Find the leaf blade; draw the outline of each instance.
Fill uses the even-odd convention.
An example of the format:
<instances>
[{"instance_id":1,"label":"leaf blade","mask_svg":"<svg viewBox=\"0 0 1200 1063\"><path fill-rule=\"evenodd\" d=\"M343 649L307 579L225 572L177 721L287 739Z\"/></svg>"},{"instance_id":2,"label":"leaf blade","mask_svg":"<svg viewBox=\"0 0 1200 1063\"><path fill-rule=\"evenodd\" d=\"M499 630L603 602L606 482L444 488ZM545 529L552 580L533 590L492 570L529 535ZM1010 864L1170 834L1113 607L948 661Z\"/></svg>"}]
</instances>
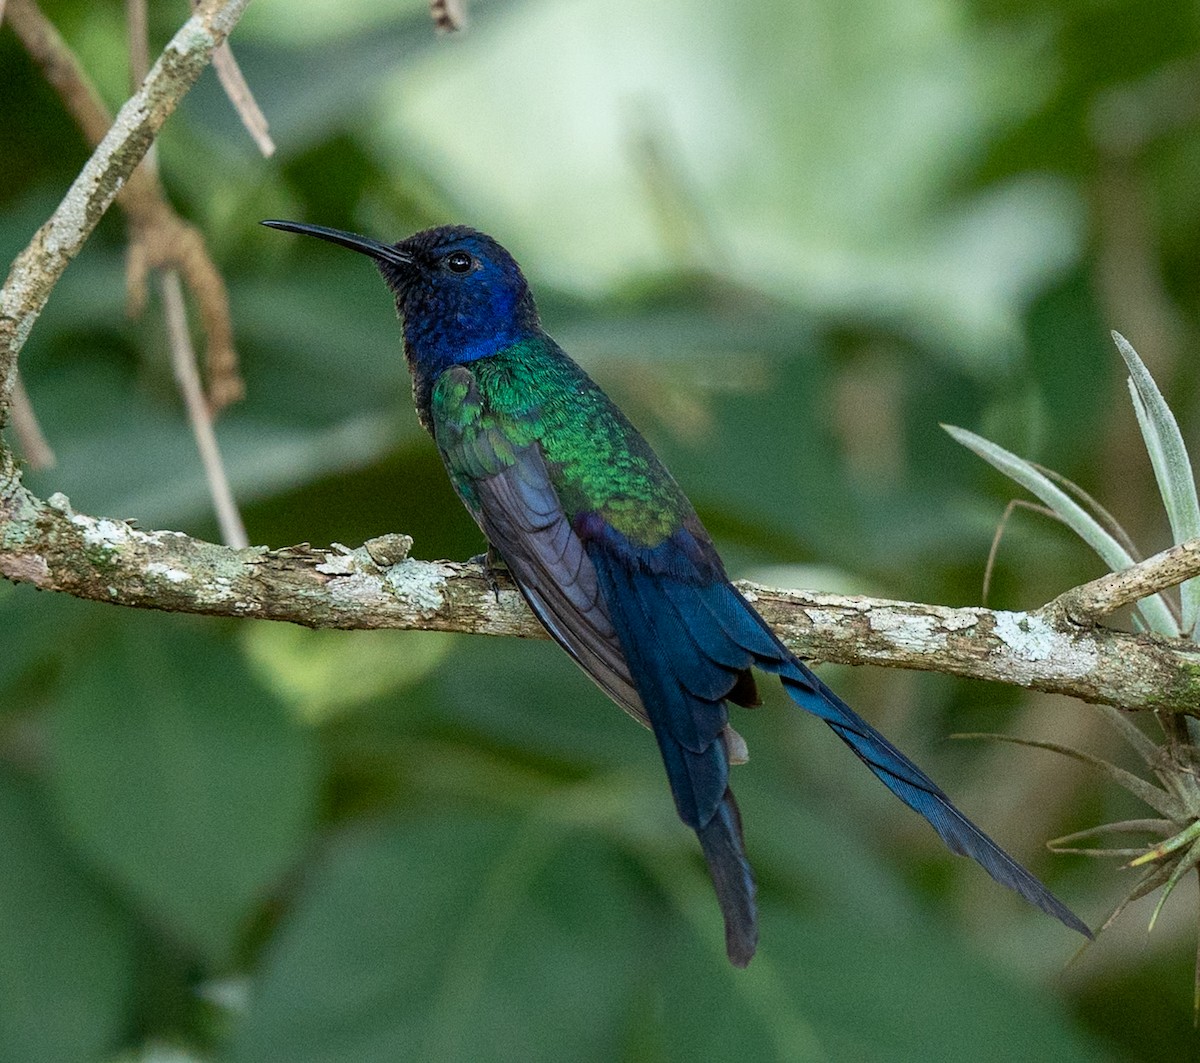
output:
<instances>
[{"instance_id":1,"label":"leaf blade","mask_svg":"<svg viewBox=\"0 0 1200 1063\"><path fill-rule=\"evenodd\" d=\"M949 435L1004 474L1037 496L1099 555L1112 571L1121 571L1134 565L1134 560L1122 545L1073 499L1028 461L968 430L952 425L942 425ZM1179 637L1179 627L1162 595L1155 594L1139 602L1136 607L1152 630L1173 637Z\"/></svg>"},{"instance_id":2,"label":"leaf blade","mask_svg":"<svg viewBox=\"0 0 1200 1063\"><path fill-rule=\"evenodd\" d=\"M1121 334L1114 331L1111 335L1130 373L1129 384L1132 400L1176 544L1200 536L1200 502L1197 497L1194 471L1176 419L1148 370L1132 346ZM1183 610L1183 632L1193 634L1200 614L1200 578L1194 578L1181 585L1180 591Z\"/></svg>"}]
</instances>

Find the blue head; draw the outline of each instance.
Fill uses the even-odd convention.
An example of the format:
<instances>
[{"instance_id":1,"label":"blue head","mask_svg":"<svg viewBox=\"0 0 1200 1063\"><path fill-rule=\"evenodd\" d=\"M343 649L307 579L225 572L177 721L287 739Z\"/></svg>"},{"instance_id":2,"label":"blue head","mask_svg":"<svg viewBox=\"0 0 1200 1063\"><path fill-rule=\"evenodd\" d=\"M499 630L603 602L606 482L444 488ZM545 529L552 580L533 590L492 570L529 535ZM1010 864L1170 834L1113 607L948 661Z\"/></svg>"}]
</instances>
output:
<instances>
[{"instance_id":1,"label":"blue head","mask_svg":"<svg viewBox=\"0 0 1200 1063\"><path fill-rule=\"evenodd\" d=\"M339 230L282 221L264 221L266 226L319 237L371 256L394 294L403 323L406 355L416 377L429 379L453 364L466 363L491 354L540 332L536 307L525 278L512 256L490 236L463 226L445 226L419 232L392 246Z\"/></svg>"}]
</instances>

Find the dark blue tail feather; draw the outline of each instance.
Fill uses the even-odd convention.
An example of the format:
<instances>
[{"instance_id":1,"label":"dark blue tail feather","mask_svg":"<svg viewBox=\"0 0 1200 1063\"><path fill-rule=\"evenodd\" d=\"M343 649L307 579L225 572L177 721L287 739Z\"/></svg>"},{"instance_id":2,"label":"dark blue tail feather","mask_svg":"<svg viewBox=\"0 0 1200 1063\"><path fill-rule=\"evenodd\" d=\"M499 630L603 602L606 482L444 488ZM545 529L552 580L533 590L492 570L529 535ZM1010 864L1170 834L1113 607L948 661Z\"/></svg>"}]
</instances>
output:
<instances>
[{"instance_id":1,"label":"dark blue tail feather","mask_svg":"<svg viewBox=\"0 0 1200 1063\"><path fill-rule=\"evenodd\" d=\"M740 814L731 790L727 789L723 800L709 824L696 830L708 866L724 918L727 956L735 966L746 967L755 952L758 938L757 915L755 901L756 889L751 869L745 854Z\"/></svg>"},{"instance_id":2,"label":"dark blue tail feather","mask_svg":"<svg viewBox=\"0 0 1200 1063\"><path fill-rule=\"evenodd\" d=\"M663 592L664 583L597 550L592 559L631 674L653 727L679 816L698 835L723 915L728 959L738 967L747 966L758 943L754 879L745 852L740 817L732 792L728 788L729 762L723 734L727 721L726 698L738 683L739 670L750 662L745 651L718 659L711 657Z\"/></svg>"},{"instance_id":3,"label":"dark blue tail feather","mask_svg":"<svg viewBox=\"0 0 1200 1063\"><path fill-rule=\"evenodd\" d=\"M748 670L752 666L779 675L787 693L798 706L824 720L890 790L931 824L952 852L974 858L995 880L1090 939L1091 930L1042 884L961 813L942 790L904 754L852 710L784 646L748 602L727 582L698 583L643 571L637 564L597 547L589 550L620 645L656 735L679 815L698 834L725 917L727 948L731 961L743 967L753 954L757 937L753 877L744 852L740 820L728 782L728 756L720 734L728 722L725 701L738 690L754 693Z\"/></svg>"},{"instance_id":4,"label":"dark blue tail feather","mask_svg":"<svg viewBox=\"0 0 1200 1063\"><path fill-rule=\"evenodd\" d=\"M961 813L937 785L880 733L859 716L805 666L789 654L789 659L764 668L780 673L785 690L797 705L824 720L867 766L898 798L928 821L952 852L972 858L996 881L1018 893L1028 901L1090 939L1093 935L1089 928L1043 884Z\"/></svg>"}]
</instances>

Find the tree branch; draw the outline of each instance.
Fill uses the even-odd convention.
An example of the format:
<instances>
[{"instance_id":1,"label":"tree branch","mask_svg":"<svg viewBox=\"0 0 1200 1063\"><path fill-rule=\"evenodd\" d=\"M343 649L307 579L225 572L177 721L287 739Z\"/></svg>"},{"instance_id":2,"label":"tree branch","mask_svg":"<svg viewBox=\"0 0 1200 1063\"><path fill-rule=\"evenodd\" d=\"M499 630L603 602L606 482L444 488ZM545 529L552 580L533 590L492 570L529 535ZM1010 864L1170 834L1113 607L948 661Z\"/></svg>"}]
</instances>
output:
<instances>
[{"instance_id":1,"label":"tree branch","mask_svg":"<svg viewBox=\"0 0 1200 1063\"><path fill-rule=\"evenodd\" d=\"M1060 611L1064 617L1078 624L1090 624L1140 600L1182 583L1200 572L1200 539L1193 539L1163 551L1122 571L1109 574L1063 593L1045 607L1044 612Z\"/></svg>"},{"instance_id":2,"label":"tree branch","mask_svg":"<svg viewBox=\"0 0 1200 1063\"><path fill-rule=\"evenodd\" d=\"M240 18L250 0L206 0L167 45L137 93L127 101L55 211L13 263L0 295L0 428L5 423L15 381L18 354L57 281L127 181L170 114ZM206 279L200 235L182 223L183 229L173 235L181 242L178 265L191 286ZM209 337L211 359L221 338L220 316L202 301L202 312ZM15 26L19 13L39 12L29 0L9 0L5 17ZM218 405L227 397L228 389L210 400ZM228 312L223 316L228 330Z\"/></svg>"},{"instance_id":3,"label":"tree branch","mask_svg":"<svg viewBox=\"0 0 1200 1063\"><path fill-rule=\"evenodd\" d=\"M123 522L76 514L61 494L41 502L20 485L11 457L0 452L0 577L113 604L201 614L284 620L315 628L401 628L543 638L545 634L510 583L495 596L476 565L410 560L408 536L387 536L357 548L230 549L168 531L142 532ZM786 642L804 657L850 664L870 663L935 671L1017 685L1135 709L1200 713L1200 648L1188 643L1076 624L1057 603L1027 614L778 590L742 583L741 588Z\"/></svg>"},{"instance_id":4,"label":"tree branch","mask_svg":"<svg viewBox=\"0 0 1200 1063\"><path fill-rule=\"evenodd\" d=\"M224 543L234 547L247 547L249 542L242 518L231 489L214 431L210 409L205 401L190 333L179 274L173 270L166 270L160 278L171 357L175 377L183 397Z\"/></svg>"}]
</instances>

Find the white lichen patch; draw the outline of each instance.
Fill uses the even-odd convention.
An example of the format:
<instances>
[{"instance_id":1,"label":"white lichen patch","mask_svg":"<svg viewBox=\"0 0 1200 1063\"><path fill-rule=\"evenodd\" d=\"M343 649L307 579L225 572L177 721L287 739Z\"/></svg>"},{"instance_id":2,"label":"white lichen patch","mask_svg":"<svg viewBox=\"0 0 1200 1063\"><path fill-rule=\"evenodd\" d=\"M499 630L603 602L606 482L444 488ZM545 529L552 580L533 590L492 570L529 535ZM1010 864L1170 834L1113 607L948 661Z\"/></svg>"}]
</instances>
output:
<instances>
[{"instance_id":1,"label":"white lichen patch","mask_svg":"<svg viewBox=\"0 0 1200 1063\"><path fill-rule=\"evenodd\" d=\"M837 628L843 621L842 615L836 611L812 607L808 607L801 610L817 628Z\"/></svg>"},{"instance_id":2,"label":"white lichen patch","mask_svg":"<svg viewBox=\"0 0 1200 1063\"><path fill-rule=\"evenodd\" d=\"M178 584L190 581L191 575L186 571L172 567L160 562L150 562L144 566L145 573L149 575L160 576L172 583Z\"/></svg>"},{"instance_id":3,"label":"white lichen patch","mask_svg":"<svg viewBox=\"0 0 1200 1063\"><path fill-rule=\"evenodd\" d=\"M1055 653L1060 638L1043 619L1025 613L997 612L995 618L995 634L1018 658L1030 661L1041 661L1049 659Z\"/></svg>"},{"instance_id":4,"label":"white lichen patch","mask_svg":"<svg viewBox=\"0 0 1200 1063\"><path fill-rule=\"evenodd\" d=\"M103 547L114 548L124 544L129 540L130 527L124 523L105 518L97 519L79 515L71 516L71 523L81 528L85 545L93 547Z\"/></svg>"},{"instance_id":5,"label":"white lichen patch","mask_svg":"<svg viewBox=\"0 0 1200 1063\"><path fill-rule=\"evenodd\" d=\"M351 575L357 571L357 562L352 554L331 554L326 554L327 560L315 566L316 571L329 575L342 576Z\"/></svg>"},{"instance_id":6,"label":"white lichen patch","mask_svg":"<svg viewBox=\"0 0 1200 1063\"><path fill-rule=\"evenodd\" d=\"M1093 672L1098 661L1097 651L1090 639L1069 639L1057 632L1042 618L1027 613L999 612L995 614L995 635L1010 652L1016 662L1037 663L1039 675L1079 676Z\"/></svg>"},{"instance_id":7,"label":"white lichen patch","mask_svg":"<svg viewBox=\"0 0 1200 1063\"><path fill-rule=\"evenodd\" d=\"M439 569L427 563L418 562L410 559L388 568L383 577L383 582L397 596L421 612L433 612L444 607L446 577Z\"/></svg>"},{"instance_id":8,"label":"white lichen patch","mask_svg":"<svg viewBox=\"0 0 1200 1063\"><path fill-rule=\"evenodd\" d=\"M351 609L361 612L371 612L379 606L382 595L382 584L379 575L356 572L331 581L326 586L326 590L333 603L340 609Z\"/></svg>"},{"instance_id":9,"label":"white lichen patch","mask_svg":"<svg viewBox=\"0 0 1200 1063\"><path fill-rule=\"evenodd\" d=\"M905 651L926 653L944 648L945 634L937 617L908 613L885 609L876 609L868 614L868 622L872 631L884 637L896 647Z\"/></svg>"},{"instance_id":10,"label":"white lichen patch","mask_svg":"<svg viewBox=\"0 0 1200 1063\"><path fill-rule=\"evenodd\" d=\"M223 603L234 597L231 579L221 576L215 576L203 582L196 593L197 601L213 603Z\"/></svg>"},{"instance_id":11,"label":"white lichen patch","mask_svg":"<svg viewBox=\"0 0 1200 1063\"><path fill-rule=\"evenodd\" d=\"M978 624L978 614L963 609L945 613L940 620L940 627L947 632L956 632L970 629Z\"/></svg>"},{"instance_id":12,"label":"white lichen patch","mask_svg":"<svg viewBox=\"0 0 1200 1063\"><path fill-rule=\"evenodd\" d=\"M81 514L69 513L69 503L65 503L68 509L62 511L69 514L70 523L81 529L85 546L114 549L127 545L132 542L143 544L158 544L157 537L134 529L128 523L107 518L96 518Z\"/></svg>"}]
</instances>

